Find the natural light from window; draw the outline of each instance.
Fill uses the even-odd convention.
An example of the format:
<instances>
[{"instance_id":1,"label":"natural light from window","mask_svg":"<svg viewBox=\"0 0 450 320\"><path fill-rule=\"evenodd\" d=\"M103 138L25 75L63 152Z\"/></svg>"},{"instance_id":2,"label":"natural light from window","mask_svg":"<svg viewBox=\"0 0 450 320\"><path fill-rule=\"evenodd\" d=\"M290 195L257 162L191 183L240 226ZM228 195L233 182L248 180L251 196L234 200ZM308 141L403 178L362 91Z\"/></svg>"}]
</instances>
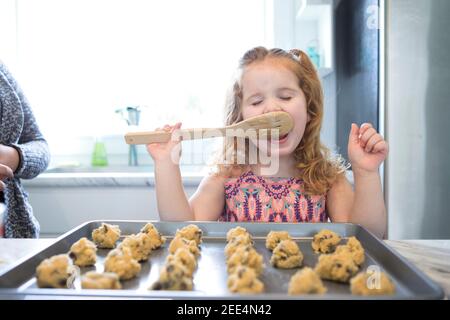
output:
<instances>
[{"instance_id":1,"label":"natural light from window","mask_svg":"<svg viewBox=\"0 0 450 320\"><path fill-rule=\"evenodd\" d=\"M128 149L121 138L128 127L114 110L128 106L145 106L141 115L141 129L152 130L166 123L183 122L184 127L209 127L220 126L223 120L222 111L226 91L240 56L251 47L266 44L265 25L265 1L255 0L224 0L218 1L196 0L162 0L156 1L133 0L16 0L14 8L16 17L16 41L12 41L17 59L11 63L38 119L39 124L49 143L54 156L90 152L94 136L117 137L118 144L110 146L110 152L126 153Z\"/></svg>"}]
</instances>

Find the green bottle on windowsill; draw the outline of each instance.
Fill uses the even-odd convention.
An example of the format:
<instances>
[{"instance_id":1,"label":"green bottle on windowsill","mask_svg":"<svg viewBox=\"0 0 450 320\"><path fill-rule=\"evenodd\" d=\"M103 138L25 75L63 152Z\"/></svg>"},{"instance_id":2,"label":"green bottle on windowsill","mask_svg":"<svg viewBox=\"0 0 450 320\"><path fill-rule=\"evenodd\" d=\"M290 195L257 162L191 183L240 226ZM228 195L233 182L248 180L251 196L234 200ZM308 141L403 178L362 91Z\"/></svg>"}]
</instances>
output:
<instances>
[{"instance_id":1,"label":"green bottle on windowsill","mask_svg":"<svg viewBox=\"0 0 450 320\"><path fill-rule=\"evenodd\" d=\"M100 138L96 138L95 142L94 149L92 156L91 165L94 167L103 167L108 166L108 162L106 148L105 143Z\"/></svg>"}]
</instances>

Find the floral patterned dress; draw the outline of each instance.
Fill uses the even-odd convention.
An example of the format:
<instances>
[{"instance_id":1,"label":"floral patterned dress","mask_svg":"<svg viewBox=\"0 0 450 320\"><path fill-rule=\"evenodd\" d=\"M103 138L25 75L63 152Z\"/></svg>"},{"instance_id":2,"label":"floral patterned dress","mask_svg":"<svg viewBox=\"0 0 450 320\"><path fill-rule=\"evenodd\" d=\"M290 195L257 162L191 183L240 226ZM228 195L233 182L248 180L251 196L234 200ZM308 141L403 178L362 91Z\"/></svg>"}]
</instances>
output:
<instances>
[{"instance_id":1,"label":"floral patterned dress","mask_svg":"<svg viewBox=\"0 0 450 320\"><path fill-rule=\"evenodd\" d=\"M239 222L308 222L312 223L319 222L328 222L329 218L326 209L326 194L320 195L307 195L304 191L304 184L303 180L294 178L277 178L257 176L251 170L235 178L228 179L225 184L225 207L218 221Z\"/></svg>"}]
</instances>

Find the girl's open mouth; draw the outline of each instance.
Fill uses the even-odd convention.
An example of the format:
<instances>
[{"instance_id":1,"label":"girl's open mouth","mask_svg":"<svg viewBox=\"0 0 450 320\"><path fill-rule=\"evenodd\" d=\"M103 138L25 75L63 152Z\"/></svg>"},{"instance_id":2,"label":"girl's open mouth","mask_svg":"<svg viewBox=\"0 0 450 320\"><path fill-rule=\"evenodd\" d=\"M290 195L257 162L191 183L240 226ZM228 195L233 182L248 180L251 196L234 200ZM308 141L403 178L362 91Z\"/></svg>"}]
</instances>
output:
<instances>
[{"instance_id":1,"label":"girl's open mouth","mask_svg":"<svg viewBox=\"0 0 450 320\"><path fill-rule=\"evenodd\" d=\"M281 144L285 142L286 141L287 141L289 134L290 133L282 135L279 137L277 138L279 139L276 139L278 143ZM275 139L269 138L269 141L275 140Z\"/></svg>"},{"instance_id":2,"label":"girl's open mouth","mask_svg":"<svg viewBox=\"0 0 450 320\"><path fill-rule=\"evenodd\" d=\"M286 140L287 142L288 136L290 134L287 134L280 136L278 140L278 141L280 144L285 142Z\"/></svg>"}]
</instances>

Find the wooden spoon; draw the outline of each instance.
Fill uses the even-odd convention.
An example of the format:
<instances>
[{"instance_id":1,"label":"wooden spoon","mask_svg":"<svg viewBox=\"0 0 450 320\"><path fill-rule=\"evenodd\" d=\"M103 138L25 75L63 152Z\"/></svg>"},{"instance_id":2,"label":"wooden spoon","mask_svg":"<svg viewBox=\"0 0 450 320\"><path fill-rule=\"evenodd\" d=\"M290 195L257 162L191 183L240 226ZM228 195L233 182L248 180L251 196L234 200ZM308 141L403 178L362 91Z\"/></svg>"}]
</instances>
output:
<instances>
[{"instance_id":1,"label":"wooden spoon","mask_svg":"<svg viewBox=\"0 0 450 320\"><path fill-rule=\"evenodd\" d=\"M277 111L250 118L235 124L220 128L208 128L180 129L179 132L180 140L184 140L201 139L226 136L243 137L249 137L253 136L262 129L279 129L279 136L282 136L288 133L293 127L294 123L292 117L286 112ZM139 132L132 132L125 134L125 140L127 144L132 144L136 145L140 144L163 143L170 141L172 133L166 131L158 130L159 131ZM268 135L271 133L268 130Z\"/></svg>"}]
</instances>

